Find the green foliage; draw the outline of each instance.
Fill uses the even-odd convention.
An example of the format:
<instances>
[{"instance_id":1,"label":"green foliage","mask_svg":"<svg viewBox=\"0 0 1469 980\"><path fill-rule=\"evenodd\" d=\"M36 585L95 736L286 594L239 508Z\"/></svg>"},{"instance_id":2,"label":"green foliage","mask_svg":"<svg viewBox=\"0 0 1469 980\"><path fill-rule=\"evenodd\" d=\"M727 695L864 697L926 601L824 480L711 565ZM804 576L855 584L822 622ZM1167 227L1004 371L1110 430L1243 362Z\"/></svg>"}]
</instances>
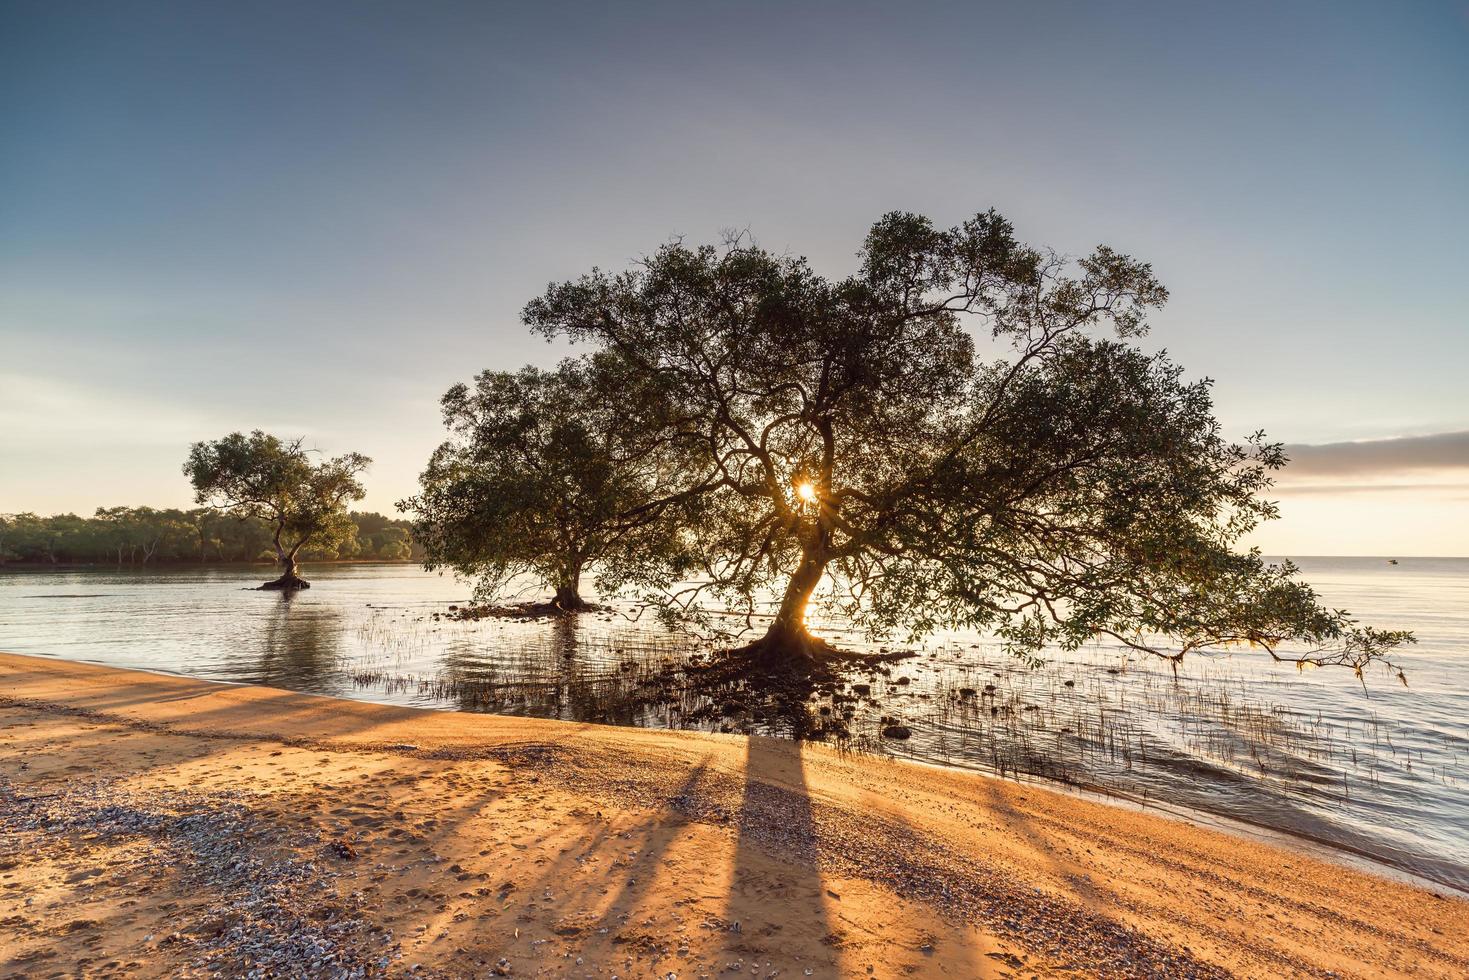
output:
<instances>
[{"instance_id":1,"label":"green foliage","mask_svg":"<svg viewBox=\"0 0 1469 980\"><path fill-rule=\"evenodd\" d=\"M242 518L263 519L272 526L272 542L280 562L293 567L298 553L309 543L320 552L335 554L346 542L355 539L356 529L347 515L347 502L363 499L364 491L359 479L371 460L357 453L313 463L301 439L285 441L257 430L247 436L237 432L215 441L194 443L183 469L194 487L196 502Z\"/></svg>"},{"instance_id":2,"label":"green foliage","mask_svg":"<svg viewBox=\"0 0 1469 980\"><path fill-rule=\"evenodd\" d=\"M914 214L887 214L868 233L857 273L837 282L818 276L802 258L772 254L742 239L697 248L671 243L620 276L598 271L551 288L525 308L526 323L545 335L589 343L670 406L661 437L684 482L665 493L700 509L675 556L699 555L699 582L674 588L688 570L652 560L626 564L618 582L670 614L707 623L721 606L751 614L773 587L786 586L773 629L803 633L807 598L823 574L834 588L825 601L875 635L963 627L994 631L1021 655L1104 636L1171 658L1203 646L1248 642L1276 651L1289 640L1308 646L1298 659L1363 668L1412 636L1363 629L1343 612L1325 610L1289 566L1267 566L1257 554L1233 550L1242 536L1277 512L1262 495L1285 457L1260 435L1240 445L1224 438L1212 414L1209 381L1187 381L1165 354L1149 354L1128 342L1147 331L1146 314L1168 298L1149 266L1103 246L1076 262L1018 243L1008 222L991 211L947 231Z\"/></svg>"},{"instance_id":3,"label":"green foliage","mask_svg":"<svg viewBox=\"0 0 1469 980\"><path fill-rule=\"evenodd\" d=\"M663 406L650 385L634 385L614 359L565 360L551 372L528 367L516 373L482 372L470 386L454 385L442 399L443 420L452 437L436 450L420 478L420 494L398 505L417 514L413 536L425 546L427 568L448 568L475 581L477 598L491 600L515 577L527 574L557 592L559 601L577 603L583 568L596 561L600 575L610 576L630 563L656 556L666 564L672 560L670 507L645 507L675 471L659 474L660 446L642 437L664 425Z\"/></svg>"},{"instance_id":4,"label":"green foliage","mask_svg":"<svg viewBox=\"0 0 1469 980\"><path fill-rule=\"evenodd\" d=\"M372 541L374 551L381 557L388 560L406 560L413 556L411 537L409 529L397 527L386 529L378 534Z\"/></svg>"}]
</instances>

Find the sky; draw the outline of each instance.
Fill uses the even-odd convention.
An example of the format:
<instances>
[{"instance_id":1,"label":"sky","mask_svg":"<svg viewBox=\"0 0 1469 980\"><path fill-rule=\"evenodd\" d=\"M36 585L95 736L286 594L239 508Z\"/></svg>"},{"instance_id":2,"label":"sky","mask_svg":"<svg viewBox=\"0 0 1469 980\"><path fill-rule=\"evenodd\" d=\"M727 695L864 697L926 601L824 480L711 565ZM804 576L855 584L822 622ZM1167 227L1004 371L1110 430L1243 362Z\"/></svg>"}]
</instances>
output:
<instances>
[{"instance_id":1,"label":"sky","mask_svg":"<svg viewBox=\"0 0 1469 980\"><path fill-rule=\"evenodd\" d=\"M187 506L192 500L180 467L189 442L253 428L304 438L327 455L356 450L375 458L364 507L390 513L441 438L437 398L479 370L553 363L565 350L528 335L518 311L548 284L599 266L618 270L676 234L700 242L737 228L836 277L851 272L864 229L886 210L916 210L947 226L992 206L1013 220L1022 240L1081 255L1103 242L1150 262L1173 294L1147 341L1214 383L1218 418L1233 437L1264 429L1296 457L1274 493L1284 515L1252 539L1269 554L1469 555L1469 9L1469 2L749 3L68 2L0 0L0 511L85 512L104 505Z\"/></svg>"}]
</instances>

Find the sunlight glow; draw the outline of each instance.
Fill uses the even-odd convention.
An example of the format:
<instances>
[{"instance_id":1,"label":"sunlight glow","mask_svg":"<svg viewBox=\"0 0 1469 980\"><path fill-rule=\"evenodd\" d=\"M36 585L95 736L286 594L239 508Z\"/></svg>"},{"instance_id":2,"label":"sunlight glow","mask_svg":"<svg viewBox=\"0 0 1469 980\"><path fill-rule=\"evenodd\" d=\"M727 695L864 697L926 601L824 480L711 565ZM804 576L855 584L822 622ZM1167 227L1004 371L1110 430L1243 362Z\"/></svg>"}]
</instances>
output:
<instances>
[{"instance_id":1,"label":"sunlight glow","mask_svg":"<svg viewBox=\"0 0 1469 980\"><path fill-rule=\"evenodd\" d=\"M796 484L795 489L797 495L803 502L810 503L816 502L817 494L815 486L810 481L804 481Z\"/></svg>"}]
</instances>

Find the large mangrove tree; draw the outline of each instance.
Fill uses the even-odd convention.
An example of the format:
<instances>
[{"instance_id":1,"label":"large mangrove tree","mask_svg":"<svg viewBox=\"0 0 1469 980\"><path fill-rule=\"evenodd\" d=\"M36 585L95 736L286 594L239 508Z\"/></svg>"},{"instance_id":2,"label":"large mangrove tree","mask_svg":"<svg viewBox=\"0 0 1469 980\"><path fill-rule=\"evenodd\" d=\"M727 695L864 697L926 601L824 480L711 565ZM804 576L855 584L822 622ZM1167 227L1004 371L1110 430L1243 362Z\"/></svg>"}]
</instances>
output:
<instances>
[{"instance_id":1,"label":"large mangrove tree","mask_svg":"<svg viewBox=\"0 0 1469 980\"><path fill-rule=\"evenodd\" d=\"M803 258L772 253L741 237L703 248L672 242L618 275L599 270L551 287L524 310L526 324L543 334L591 345L671 405L660 441L682 459L679 484L640 506L698 499L700 517L682 530L698 574L652 561L630 567L620 583L686 618L734 607L754 621L773 592L767 626L751 651L783 660L820 656L827 649L805 625L812 595L874 634L966 627L993 632L1019 653L1103 638L1171 658L1204 646L1253 644L1302 663L1366 666L1411 636L1361 627L1343 612L1326 609L1289 564L1270 564L1238 543L1277 510L1264 496L1285 455L1261 435L1237 442L1226 438L1213 414L1208 380L1188 380L1176 364L1136 343L1168 296L1149 265L1105 246L1076 261L1018 242L1009 222L992 211L945 230L914 214L889 213L870 228L855 273L838 280L817 274Z\"/></svg>"}]
</instances>

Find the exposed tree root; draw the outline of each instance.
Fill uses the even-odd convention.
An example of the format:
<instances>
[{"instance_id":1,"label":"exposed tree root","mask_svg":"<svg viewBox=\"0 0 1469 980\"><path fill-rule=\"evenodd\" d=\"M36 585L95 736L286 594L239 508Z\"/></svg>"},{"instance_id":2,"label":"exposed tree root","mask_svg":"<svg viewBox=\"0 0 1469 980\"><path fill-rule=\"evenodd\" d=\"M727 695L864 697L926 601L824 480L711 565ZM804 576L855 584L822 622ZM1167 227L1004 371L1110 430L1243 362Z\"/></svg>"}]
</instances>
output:
<instances>
[{"instance_id":1,"label":"exposed tree root","mask_svg":"<svg viewBox=\"0 0 1469 980\"><path fill-rule=\"evenodd\" d=\"M916 656L914 652L866 653L841 649L808 632L771 631L752 643L723 652L719 655L732 663L741 663L745 669L765 673L798 673L818 679L829 679L844 670L869 668L881 664L894 662Z\"/></svg>"},{"instance_id":2,"label":"exposed tree root","mask_svg":"<svg viewBox=\"0 0 1469 980\"><path fill-rule=\"evenodd\" d=\"M890 663L916 655L910 652L867 654L842 650L809 634L801 634L793 645L788 636L767 636L745 646L697 658L683 668L688 689L703 695L709 703L691 715L695 720L718 721L742 716L786 730L795 738L814 740L845 739L849 734L847 719L838 709L856 700L857 695L847 690L848 683L888 673ZM817 703L821 701L831 702L824 711Z\"/></svg>"}]
</instances>

